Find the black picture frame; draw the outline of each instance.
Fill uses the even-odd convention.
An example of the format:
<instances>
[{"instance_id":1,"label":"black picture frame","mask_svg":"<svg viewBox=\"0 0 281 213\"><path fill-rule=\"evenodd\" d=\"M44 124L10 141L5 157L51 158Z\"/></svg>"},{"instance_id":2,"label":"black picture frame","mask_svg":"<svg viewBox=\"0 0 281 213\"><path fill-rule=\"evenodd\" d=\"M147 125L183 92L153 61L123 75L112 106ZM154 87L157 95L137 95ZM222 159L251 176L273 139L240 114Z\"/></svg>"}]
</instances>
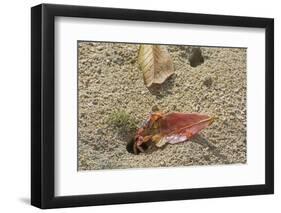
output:
<instances>
[{"instance_id":1,"label":"black picture frame","mask_svg":"<svg viewBox=\"0 0 281 213\"><path fill-rule=\"evenodd\" d=\"M274 194L274 20L269 18L244 17L186 13L155 11L123 9L119 9L96 7L58 5L48 4L42 4L31 8L31 124L31 204L43 209L50 208L69 207L112 204L147 202L177 200L187 199L210 198L267 194ZM63 196L57 197L54 195L55 183L54 159L55 109L54 61L55 57L54 50L54 18L60 16L69 17L92 18L154 22L210 25L261 28L265 29L266 35L265 62L265 88L266 92L265 131L265 184L259 185L231 186L208 188L167 190L123 193L102 194Z\"/></svg>"}]
</instances>

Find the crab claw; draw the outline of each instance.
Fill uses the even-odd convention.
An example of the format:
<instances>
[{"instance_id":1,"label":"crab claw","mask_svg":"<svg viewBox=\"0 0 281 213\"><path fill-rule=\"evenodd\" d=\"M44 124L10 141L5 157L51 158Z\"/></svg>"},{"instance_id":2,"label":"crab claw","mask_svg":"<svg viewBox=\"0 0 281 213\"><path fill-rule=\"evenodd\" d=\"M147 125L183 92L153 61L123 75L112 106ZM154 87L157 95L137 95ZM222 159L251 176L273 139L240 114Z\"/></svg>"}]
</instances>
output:
<instances>
[{"instance_id":1,"label":"crab claw","mask_svg":"<svg viewBox=\"0 0 281 213\"><path fill-rule=\"evenodd\" d=\"M135 143L134 148L134 154L139 154L141 152L145 152L145 151L142 147L140 143L140 145L137 143Z\"/></svg>"}]
</instances>

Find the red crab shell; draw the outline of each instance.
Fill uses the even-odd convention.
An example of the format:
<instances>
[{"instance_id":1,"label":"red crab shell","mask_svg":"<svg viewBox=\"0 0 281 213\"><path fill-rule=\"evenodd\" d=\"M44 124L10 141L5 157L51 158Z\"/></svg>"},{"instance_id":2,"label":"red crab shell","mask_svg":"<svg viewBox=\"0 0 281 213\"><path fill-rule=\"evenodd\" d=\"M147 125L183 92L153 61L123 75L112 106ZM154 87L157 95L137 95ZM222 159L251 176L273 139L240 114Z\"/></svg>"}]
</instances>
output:
<instances>
[{"instance_id":1,"label":"red crab shell","mask_svg":"<svg viewBox=\"0 0 281 213\"><path fill-rule=\"evenodd\" d=\"M202 114L196 113L188 113L172 112L168 113L156 112L151 114L149 118L141 128L137 132L134 139L134 152L136 155L139 151L144 152L144 150L142 146L149 142L153 142L157 147L161 147L167 143L173 144L183 142L189 140L203 129L209 126L213 122L214 118L210 116Z\"/></svg>"}]
</instances>

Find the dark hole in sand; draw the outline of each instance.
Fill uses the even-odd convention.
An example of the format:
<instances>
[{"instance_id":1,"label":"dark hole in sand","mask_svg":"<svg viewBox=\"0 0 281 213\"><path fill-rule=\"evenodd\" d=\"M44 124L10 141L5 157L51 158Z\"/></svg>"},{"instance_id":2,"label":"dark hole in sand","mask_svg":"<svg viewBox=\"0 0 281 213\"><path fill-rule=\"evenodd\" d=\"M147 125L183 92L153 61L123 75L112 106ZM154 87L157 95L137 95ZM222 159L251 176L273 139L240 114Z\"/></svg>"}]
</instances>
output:
<instances>
[{"instance_id":1,"label":"dark hole in sand","mask_svg":"<svg viewBox=\"0 0 281 213\"><path fill-rule=\"evenodd\" d=\"M126 148L126 150L130 153L135 154L134 151L133 147L134 145L134 138L133 138L127 143Z\"/></svg>"},{"instance_id":2,"label":"dark hole in sand","mask_svg":"<svg viewBox=\"0 0 281 213\"><path fill-rule=\"evenodd\" d=\"M190 66L195 67L202 64L203 62L204 64L204 57L202 56L202 52L200 48L193 48L191 52L191 55L189 57Z\"/></svg>"}]
</instances>

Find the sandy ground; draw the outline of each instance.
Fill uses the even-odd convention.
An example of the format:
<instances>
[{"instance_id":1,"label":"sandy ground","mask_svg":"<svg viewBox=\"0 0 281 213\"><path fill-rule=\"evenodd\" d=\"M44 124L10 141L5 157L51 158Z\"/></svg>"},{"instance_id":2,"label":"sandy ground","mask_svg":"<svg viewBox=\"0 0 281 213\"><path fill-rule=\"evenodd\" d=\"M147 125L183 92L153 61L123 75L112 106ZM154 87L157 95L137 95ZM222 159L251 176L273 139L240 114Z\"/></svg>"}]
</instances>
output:
<instances>
[{"instance_id":1,"label":"sandy ground","mask_svg":"<svg viewBox=\"0 0 281 213\"><path fill-rule=\"evenodd\" d=\"M157 89L149 91L144 84L142 74L138 67L137 58L139 45L133 44L84 42L78 42L78 59L79 93L78 98L79 112L78 145L78 170L134 168L169 166L209 165L246 163L246 49L240 48L219 48L201 47L204 63L196 67L191 67L188 59L191 53L192 46L167 46L174 63L175 74ZM159 149L152 152L135 155L127 152L126 147L128 140L114 128L108 124L108 118L114 110L124 110L137 120L139 125L146 119L151 109L155 105L163 111L198 112L219 117L212 125L202 131L201 135L217 147L215 151L196 142L188 142L172 145L168 145L163 149Z\"/></svg>"}]
</instances>

